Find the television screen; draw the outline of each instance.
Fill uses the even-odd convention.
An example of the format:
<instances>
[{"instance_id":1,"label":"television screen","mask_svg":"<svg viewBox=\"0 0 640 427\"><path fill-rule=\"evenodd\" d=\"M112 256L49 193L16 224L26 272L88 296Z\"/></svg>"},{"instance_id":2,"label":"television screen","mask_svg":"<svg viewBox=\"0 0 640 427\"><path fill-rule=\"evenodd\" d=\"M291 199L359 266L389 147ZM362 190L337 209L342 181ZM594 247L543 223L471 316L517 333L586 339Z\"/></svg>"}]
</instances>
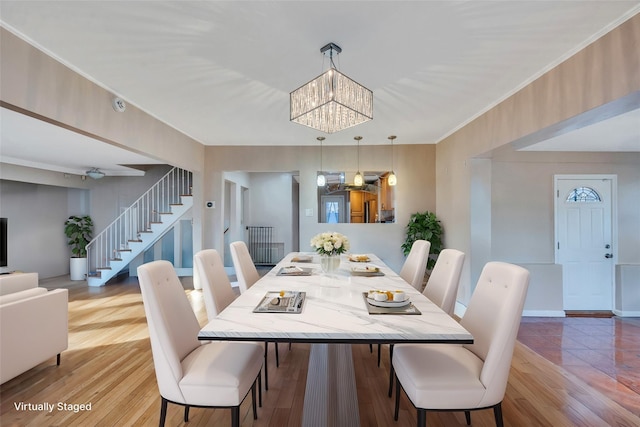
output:
<instances>
[{"instance_id":1,"label":"television screen","mask_svg":"<svg viewBox=\"0 0 640 427\"><path fill-rule=\"evenodd\" d=\"M8 240L7 231L7 218L0 218L0 267L7 267L8 260L7 255L7 238Z\"/></svg>"}]
</instances>

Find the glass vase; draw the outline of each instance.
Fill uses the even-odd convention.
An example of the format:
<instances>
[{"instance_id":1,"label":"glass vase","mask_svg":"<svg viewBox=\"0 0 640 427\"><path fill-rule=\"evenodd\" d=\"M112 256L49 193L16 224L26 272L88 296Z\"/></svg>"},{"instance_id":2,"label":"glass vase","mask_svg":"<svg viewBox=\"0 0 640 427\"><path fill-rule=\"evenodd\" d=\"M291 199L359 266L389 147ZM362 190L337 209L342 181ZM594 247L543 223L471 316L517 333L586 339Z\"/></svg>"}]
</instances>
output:
<instances>
[{"instance_id":1,"label":"glass vase","mask_svg":"<svg viewBox=\"0 0 640 427\"><path fill-rule=\"evenodd\" d=\"M340 264L340 254L334 255L320 255L320 262L321 268L324 273L332 273L338 269Z\"/></svg>"}]
</instances>

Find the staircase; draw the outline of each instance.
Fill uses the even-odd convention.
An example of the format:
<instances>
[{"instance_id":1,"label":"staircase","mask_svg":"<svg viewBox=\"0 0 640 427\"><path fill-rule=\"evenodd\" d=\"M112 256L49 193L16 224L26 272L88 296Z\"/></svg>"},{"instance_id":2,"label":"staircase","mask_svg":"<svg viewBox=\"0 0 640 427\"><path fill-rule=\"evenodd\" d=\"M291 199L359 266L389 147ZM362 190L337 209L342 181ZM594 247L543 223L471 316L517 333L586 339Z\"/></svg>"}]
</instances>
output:
<instances>
[{"instance_id":1,"label":"staircase","mask_svg":"<svg viewBox=\"0 0 640 427\"><path fill-rule=\"evenodd\" d=\"M89 286L102 286L110 279L127 266L130 262L160 239L193 205L191 193L192 173L178 168L173 168L152 187L128 208L87 245L88 273L87 281Z\"/></svg>"}]
</instances>

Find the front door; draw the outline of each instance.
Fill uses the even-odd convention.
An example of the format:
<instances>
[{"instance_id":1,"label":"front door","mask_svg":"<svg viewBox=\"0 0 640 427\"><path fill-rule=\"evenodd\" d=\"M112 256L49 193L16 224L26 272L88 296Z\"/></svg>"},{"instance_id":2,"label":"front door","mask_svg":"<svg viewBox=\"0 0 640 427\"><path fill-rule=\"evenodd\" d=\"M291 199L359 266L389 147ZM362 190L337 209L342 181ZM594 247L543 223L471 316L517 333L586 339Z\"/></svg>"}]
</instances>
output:
<instances>
[{"instance_id":1,"label":"front door","mask_svg":"<svg viewBox=\"0 0 640 427\"><path fill-rule=\"evenodd\" d=\"M563 266L563 285L564 309L580 311L601 310L612 310L613 306L614 260L612 214L613 177L609 176L598 178L594 176L564 178L559 175L556 179L556 262Z\"/></svg>"}]
</instances>

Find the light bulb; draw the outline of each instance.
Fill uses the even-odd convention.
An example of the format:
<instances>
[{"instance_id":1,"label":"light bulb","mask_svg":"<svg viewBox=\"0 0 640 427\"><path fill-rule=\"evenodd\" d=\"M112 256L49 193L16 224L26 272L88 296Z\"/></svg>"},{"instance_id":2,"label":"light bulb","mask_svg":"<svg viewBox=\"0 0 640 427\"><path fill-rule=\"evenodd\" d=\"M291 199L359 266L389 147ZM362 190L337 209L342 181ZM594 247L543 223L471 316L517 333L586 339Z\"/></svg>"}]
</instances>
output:
<instances>
[{"instance_id":1,"label":"light bulb","mask_svg":"<svg viewBox=\"0 0 640 427\"><path fill-rule=\"evenodd\" d=\"M317 186L320 187L324 187L326 184L326 179L324 175L323 174L319 174L317 177Z\"/></svg>"},{"instance_id":2,"label":"light bulb","mask_svg":"<svg viewBox=\"0 0 640 427\"><path fill-rule=\"evenodd\" d=\"M354 178L354 185L357 186L362 186L363 184L363 177L359 171L358 171Z\"/></svg>"},{"instance_id":3,"label":"light bulb","mask_svg":"<svg viewBox=\"0 0 640 427\"><path fill-rule=\"evenodd\" d=\"M397 178L394 172L392 171L388 176L388 177L387 181L389 186L395 186L397 183Z\"/></svg>"}]
</instances>

